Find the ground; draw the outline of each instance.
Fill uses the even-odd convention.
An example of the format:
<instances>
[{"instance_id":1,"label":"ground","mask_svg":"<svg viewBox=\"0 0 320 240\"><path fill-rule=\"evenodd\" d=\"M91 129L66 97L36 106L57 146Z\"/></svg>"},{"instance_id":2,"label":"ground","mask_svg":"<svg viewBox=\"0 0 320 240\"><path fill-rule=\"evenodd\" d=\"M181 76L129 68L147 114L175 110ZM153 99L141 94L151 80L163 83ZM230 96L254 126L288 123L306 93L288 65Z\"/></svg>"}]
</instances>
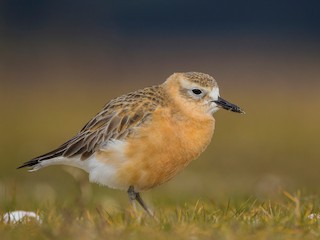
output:
<instances>
[{"instance_id":1,"label":"ground","mask_svg":"<svg viewBox=\"0 0 320 240\"><path fill-rule=\"evenodd\" d=\"M201 200L186 202L180 205L169 203L162 200L155 203L155 218L150 217L140 209L136 213L127 203L121 208L104 207L98 203L84 204L80 201L60 203L56 202L46 203L34 202L34 210L42 218L42 223L32 220L14 224L8 224L3 221L0 222L0 234L2 239L24 239L226 239L318 239L320 235L320 229L318 216L319 202L315 196L304 196L299 192L293 193L283 192L282 196L277 199L266 201L262 201L252 197L240 197L226 201ZM7 210L13 209L14 203L6 202Z\"/></svg>"}]
</instances>

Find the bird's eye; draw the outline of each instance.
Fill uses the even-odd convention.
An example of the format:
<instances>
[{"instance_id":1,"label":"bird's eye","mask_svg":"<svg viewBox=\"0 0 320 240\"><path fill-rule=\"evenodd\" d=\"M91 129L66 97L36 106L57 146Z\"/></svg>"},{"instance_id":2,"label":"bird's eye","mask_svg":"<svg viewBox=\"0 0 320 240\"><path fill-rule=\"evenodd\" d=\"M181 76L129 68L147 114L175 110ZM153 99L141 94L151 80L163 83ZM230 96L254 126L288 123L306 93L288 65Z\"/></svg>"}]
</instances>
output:
<instances>
[{"instance_id":1,"label":"bird's eye","mask_svg":"<svg viewBox=\"0 0 320 240\"><path fill-rule=\"evenodd\" d=\"M193 89L192 92L197 95L201 94L203 92L199 89Z\"/></svg>"}]
</instances>

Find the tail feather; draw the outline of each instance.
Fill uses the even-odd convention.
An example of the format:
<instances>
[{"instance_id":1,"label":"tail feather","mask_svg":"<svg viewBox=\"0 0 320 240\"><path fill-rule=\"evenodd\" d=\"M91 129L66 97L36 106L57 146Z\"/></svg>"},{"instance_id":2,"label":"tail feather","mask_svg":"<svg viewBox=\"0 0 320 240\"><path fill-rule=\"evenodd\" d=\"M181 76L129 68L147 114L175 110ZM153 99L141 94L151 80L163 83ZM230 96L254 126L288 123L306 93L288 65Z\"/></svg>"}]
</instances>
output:
<instances>
[{"instance_id":1,"label":"tail feather","mask_svg":"<svg viewBox=\"0 0 320 240\"><path fill-rule=\"evenodd\" d=\"M63 156L63 155L66 150L68 143L69 142L66 142L58 148L54 150L42 155L32 159L31 160L24 163L20 166L16 168L18 169L22 169L20 168L28 167L29 169L29 171L34 171L39 169L44 166L40 163L43 161L45 161L58 157Z\"/></svg>"},{"instance_id":2,"label":"tail feather","mask_svg":"<svg viewBox=\"0 0 320 240\"><path fill-rule=\"evenodd\" d=\"M33 171L37 170L41 168L41 162L39 160L35 159L34 159L32 160L31 160L22 164L21 166L17 167L17 169L22 169L20 168L28 167L29 169L29 171Z\"/></svg>"}]
</instances>

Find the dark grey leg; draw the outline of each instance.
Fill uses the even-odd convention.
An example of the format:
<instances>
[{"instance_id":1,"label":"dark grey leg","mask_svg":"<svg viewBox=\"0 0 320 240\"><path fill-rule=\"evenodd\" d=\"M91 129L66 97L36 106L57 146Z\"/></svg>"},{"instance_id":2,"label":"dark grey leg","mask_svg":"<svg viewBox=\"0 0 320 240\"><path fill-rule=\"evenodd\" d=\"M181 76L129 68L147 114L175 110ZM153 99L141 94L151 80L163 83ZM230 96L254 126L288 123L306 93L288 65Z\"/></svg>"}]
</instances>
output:
<instances>
[{"instance_id":1,"label":"dark grey leg","mask_svg":"<svg viewBox=\"0 0 320 240\"><path fill-rule=\"evenodd\" d=\"M128 195L131 202L133 202L135 200L139 203L142 208L151 216L153 216L153 214L148 208L141 197L139 193L134 191L134 187L132 186L130 186L127 192L128 192Z\"/></svg>"}]
</instances>

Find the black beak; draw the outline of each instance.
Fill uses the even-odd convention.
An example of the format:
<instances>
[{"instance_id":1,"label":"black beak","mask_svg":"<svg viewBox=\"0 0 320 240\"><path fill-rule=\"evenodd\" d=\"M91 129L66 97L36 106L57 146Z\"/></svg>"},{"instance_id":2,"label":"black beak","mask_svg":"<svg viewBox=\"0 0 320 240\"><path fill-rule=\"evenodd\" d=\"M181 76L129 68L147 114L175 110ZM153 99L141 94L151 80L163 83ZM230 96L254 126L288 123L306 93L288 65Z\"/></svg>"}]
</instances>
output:
<instances>
[{"instance_id":1,"label":"black beak","mask_svg":"<svg viewBox=\"0 0 320 240\"><path fill-rule=\"evenodd\" d=\"M225 100L220 97L218 97L218 100L214 101L217 105L226 110L243 114L245 113L241 108Z\"/></svg>"}]
</instances>

